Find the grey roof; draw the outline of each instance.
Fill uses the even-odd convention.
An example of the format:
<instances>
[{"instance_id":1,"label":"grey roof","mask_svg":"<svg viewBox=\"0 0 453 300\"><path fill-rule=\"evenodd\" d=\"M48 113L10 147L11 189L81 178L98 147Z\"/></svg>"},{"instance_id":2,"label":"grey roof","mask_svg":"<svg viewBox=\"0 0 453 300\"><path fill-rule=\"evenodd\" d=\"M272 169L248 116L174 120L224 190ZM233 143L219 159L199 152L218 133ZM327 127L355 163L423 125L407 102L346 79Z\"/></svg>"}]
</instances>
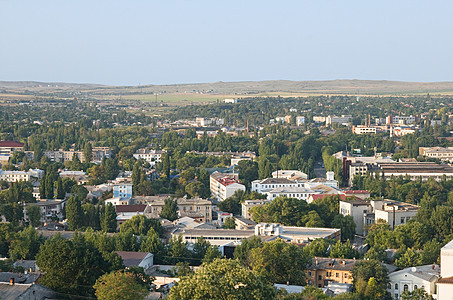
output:
<instances>
[{"instance_id":1,"label":"grey roof","mask_svg":"<svg viewBox=\"0 0 453 300\"><path fill-rule=\"evenodd\" d=\"M244 218L239 216L235 216L235 218L239 221L244 223L248 225L256 225L257 223L249 219Z\"/></svg>"},{"instance_id":2,"label":"grey roof","mask_svg":"<svg viewBox=\"0 0 453 300\"><path fill-rule=\"evenodd\" d=\"M115 251L115 253L119 255L122 259L124 264L126 267L133 266L138 266L146 257L149 253L150 252L142 252L124 251Z\"/></svg>"},{"instance_id":3,"label":"grey roof","mask_svg":"<svg viewBox=\"0 0 453 300\"><path fill-rule=\"evenodd\" d=\"M260 184L294 184L295 182L286 178L269 178L265 179L264 178L261 182L260 180Z\"/></svg>"},{"instance_id":4,"label":"grey roof","mask_svg":"<svg viewBox=\"0 0 453 300\"><path fill-rule=\"evenodd\" d=\"M429 264L431 265L428 265L413 267L406 268L395 272L390 273L389 276L391 277L395 275L403 274L407 273L423 280L430 281L434 281L440 277L440 269L439 265L433 264ZM412 271L415 270L415 272Z\"/></svg>"},{"instance_id":5,"label":"grey roof","mask_svg":"<svg viewBox=\"0 0 453 300\"><path fill-rule=\"evenodd\" d=\"M312 260L312 264L306 269L311 270L319 269L328 270L334 270L351 271L355 265L359 260L351 259L326 258L322 257L314 257Z\"/></svg>"},{"instance_id":6,"label":"grey roof","mask_svg":"<svg viewBox=\"0 0 453 300\"><path fill-rule=\"evenodd\" d=\"M186 230L181 230L175 231L175 234L181 233L185 235L200 236L206 236L204 237L213 236L240 236L246 238L254 235L254 230L241 230L221 229L184 229Z\"/></svg>"},{"instance_id":7,"label":"grey roof","mask_svg":"<svg viewBox=\"0 0 453 300\"><path fill-rule=\"evenodd\" d=\"M14 278L15 282L16 283L27 284L31 284L35 282L39 278L40 274L36 273L30 273L26 274L9 272L0 272L0 282L7 283L9 283L11 278Z\"/></svg>"}]
</instances>

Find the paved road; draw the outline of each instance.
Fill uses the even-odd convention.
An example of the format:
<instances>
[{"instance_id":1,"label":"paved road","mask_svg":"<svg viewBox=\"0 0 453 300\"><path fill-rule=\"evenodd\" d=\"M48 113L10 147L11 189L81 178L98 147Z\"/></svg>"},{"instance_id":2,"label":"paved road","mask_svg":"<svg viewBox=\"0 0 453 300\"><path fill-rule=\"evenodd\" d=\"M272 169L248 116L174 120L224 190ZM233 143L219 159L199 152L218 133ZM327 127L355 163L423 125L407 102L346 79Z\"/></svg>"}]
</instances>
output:
<instances>
[{"instance_id":1,"label":"paved road","mask_svg":"<svg viewBox=\"0 0 453 300\"><path fill-rule=\"evenodd\" d=\"M316 179L317 178L326 178L326 170L322 161L318 162L316 162L315 165L314 171Z\"/></svg>"}]
</instances>

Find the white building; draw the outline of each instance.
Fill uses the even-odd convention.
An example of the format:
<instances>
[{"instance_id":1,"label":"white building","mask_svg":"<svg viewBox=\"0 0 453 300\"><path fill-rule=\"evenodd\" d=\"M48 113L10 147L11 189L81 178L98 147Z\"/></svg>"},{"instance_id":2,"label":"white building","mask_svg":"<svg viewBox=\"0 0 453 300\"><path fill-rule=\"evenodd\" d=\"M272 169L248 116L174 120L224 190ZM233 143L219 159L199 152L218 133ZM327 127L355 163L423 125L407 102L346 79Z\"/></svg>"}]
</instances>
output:
<instances>
[{"instance_id":1,"label":"white building","mask_svg":"<svg viewBox=\"0 0 453 300\"><path fill-rule=\"evenodd\" d=\"M224 103L228 103L233 104L237 103L237 99L224 99Z\"/></svg>"},{"instance_id":2,"label":"white building","mask_svg":"<svg viewBox=\"0 0 453 300\"><path fill-rule=\"evenodd\" d=\"M275 178L284 178L290 180L295 180L308 179L308 175L305 173L298 170L278 170L273 172L272 173L272 177Z\"/></svg>"},{"instance_id":3,"label":"white building","mask_svg":"<svg viewBox=\"0 0 453 300\"><path fill-rule=\"evenodd\" d=\"M305 117L303 116L297 116L296 119L296 126L302 126L305 122Z\"/></svg>"},{"instance_id":4,"label":"white building","mask_svg":"<svg viewBox=\"0 0 453 300\"><path fill-rule=\"evenodd\" d=\"M352 216L356 225L356 234L363 236L364 234L364 216L367 214L372 212L372 209L370 201L364 200L352 200L354 199L348 200L346 199L339 202L339 211L341 215L348 216ZM370 225L372 224L367 224Z\"/></svg>"},{"instance_id":5,"label":"white building","mask_svg":"<svg viewBox=\"0 0 453 300\"><path fill-rule=\"evenodd\" d=\"M311 195L320 194L324 193L326 191L319 189L308 189L304 187L281 187L273 189L272 189L263 193L267 195L267 200L273 200L277 197L281 197L294 198L301 200L308 201L308 199Z\"/></svg>"},{"instance_id":6,"label":"white building","mask_svg":"<svg viewBox=\"0 0 453 300\"><path fill-rule=\"evenodd\" d=\"M210 188L212 196L218 200L218 201L222 201L230 197L238 190L246 191L246 187L239 182L233 175L229 175L223 174L219 172L214 172L210 177Z\"/></svg>"},{"instance_id":7,"label":"white building","mask_svg":"<svg viewBox=\"0 0 453 300\"><path fill-rule=\"evenodd\" d=\"M159 150L149 149L141 148L143 149L138 149L133 155L134 158L138 160L141 159L145 160L146 162L150 163L151 166L155 166L155 164L161 162L161 158L162 154L166 152L165 150Z\"/></svg>"},{"instance_id":8,"label":"white building","mask_svg":"<svg viewBox=\"0 0 453 300\"><path fill-rule=\"evenodd\" d=\"M146 252L121 251L115 251L115 253L119 255L122 258L124 266L127 267L136 266L141 267L145 270L146 270L153 266L153 254Z\"/></svg>"},{"instance_id":9,"label":"white building","mask_svg":"<svg viewBox=\"0 0 453 300\"><path fill-rule=\"evenodd\" d=\"M442 161L446 161L453 162L453 147L419 147L419 154L425 156L425 157L434 158L438 159Z\"/></svg>"},{"instance_id":10,"label":"white building","mask_svg":"<svg viewBox=\"0 0 453 300\"><path fill-rule=\"evenodd\" d=\"M347 125L348 123L352 121L352 115L344 115L340 116L330 116L326 117L325 122L326 120L326 126L332 125L334 123Z\"/></svg>"},{"instance_id":11,"label":"white building","mask_svg":"<svg viewBox=\"0 0 453 300\"><path fill-rule=\"evenodd\" d=\"M440 276L440 269L438 265L432 264L434 265L429 265L407 268L397 271L393 272L389 274L389 283L387 287L387 291L392 295L393 299L401 299L401 294L405 291L411 292L417 289L424 289L429 295L436 296L436 283Z\"/></svg>"},{"instance_id":12,"label":"white building","mask_svg":"<svg viewBox=\"0 0 453 300\"><path fill-rule=\"evenodd\" d=\"M273 223L260 223L255 226L255 236L265 236L279 238L287 242L300 244L309 242L319 238L340 240L341 229L329 228L321 228L299 227L284 226L279 224Z\"/></svg>"},{"instance_id":13,"label":"white building","mask_svg":"<svg viewBox=\"0 0 453 300\"><path fill-rule=\"evenodd\" d=\"M372 127L361 125L357 125L359 126L353 126L352 129L353 133L356 134L360 135L363 134L376 134L377 129L376 127Z\"/></svg>"},{"instance_id":14,"label":"white building","mask_svg":"<svg viewBox=\"0 0 453 300\"><path fill-rule=\"evenodd\" d=\"M409 116L387 116L386 119L386 124L392 124L409 125L415 123L417 119L416 116L411 115Z\"/></svg>"},{"instance_id":15,"label":"white building","mask_svg":"<svg viewBox=\"0 0 453 300\"><path fill-rule=\"evenodd\" d=\"M32 179L36 179L37 180L41 179L44 175L44 171L43 170L35 169L31 169L27 171L8 171L0 170L0 180L3 180L8 182L29 181Z\"/></svg>"},{"instance_id":16,"label":"white building","mask_svg":"<svg viewBox=\"0 0 453 300\"><path fill-rule=\"evenodd\" d=\"M290 180L286 178L268 178L260 180L256 180L252 182L251 191L255 191L259 193L263 193L267 191L269 191L276 188L281 188L300 187L304 187L304 183L298 183L292 180Z\"/></svg>"},{"instance_id":17,"label":"white building","mask_svg":"<svg viewBox=\"0 0 453 300\"><path fill-rule=\"evenodd\" d=\"M441 279L437 283L437 300L453 300L453 240L452 240L442 248L440 254L441 262L440 266L441 270Z\"/></svg>"}]
</instances>

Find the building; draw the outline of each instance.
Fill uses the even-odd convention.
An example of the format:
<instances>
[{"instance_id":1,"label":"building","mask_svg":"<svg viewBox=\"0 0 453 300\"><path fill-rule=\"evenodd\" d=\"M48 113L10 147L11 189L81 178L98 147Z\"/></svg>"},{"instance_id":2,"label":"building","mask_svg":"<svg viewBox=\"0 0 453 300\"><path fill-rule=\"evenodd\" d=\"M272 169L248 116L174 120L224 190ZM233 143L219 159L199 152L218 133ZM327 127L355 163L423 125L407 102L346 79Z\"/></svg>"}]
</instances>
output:
<instances>
[{"instance_id":1,"label":"building","mask_svg":"<svg viewBox=\"0 0 453 300\"><path fill-rule=\"evenodd\" d=\"M197 197L189 199L184 197L175 199L178 208L179 215L182 217L186 216L191 217L203 222L211 222L213 218L212 217L212 202L208 200ZM133 202L147 203L149 208L147 216L151 218L159 218L161 211L165 204L165 200L169 197L147 196L139 197L137 196L133 198ZM200 216L195 216L196 213Z\"/></svg>"},{"instance_id":2,"label":"building","mask_svg":"<svg viewBox=\"0 0 453 300\"><path fill-rule=\"evenodd\" d=\"M148 252L144 252L122 251L115 251L115 253L119 255L121 258L125 267L129 267L136 266L141 267L145 270L146 270L153 266L153 257L154 255Z\"/></svg>"},{"instance_id":3,"label":"building","mask_svg":"<svg viewBox=\"0 0 453 300\"><path fill-rule=\"evenodd\" d=\"M330 283L340 283L353 284L352 270L355 265L359 260L351 259L340 259L332 258L314 257L312 260L312 264L307 268L305 272L307 279L308 284L315 287L322 288L326 287Z\"/></svg>"},{"instance_id":4,"label":"building","mask_svg":"<svg viewBox=\"0 0 453 300\"><path fill-rule=\"evenodd\" d=\"M305 117L303 116L297 116L296 119L296 126L302 126L305 122Z\"/></svg>"},{"instance_id":5,"label":"building","mask_svg":"<svg viewBox=\"0 0 453 300\"><path fill-rule=\"evenodd\" d=\"M133 189L133 184L131 183L119 183L113 185L113 197L116 198L132 199Z\"/></svg>"},{"instance_id":6,"label":"building","mask_svg":"<svg viewBox=\"0 0 453 300\"><path fill-rule=\"evenodd\" d=\"M281 197L294 198L301 200L308 201L309 197L316 194L321 194L325 192L323 189L314 189L302 187L278 187L280 188L275 188L265 192L263 193L267 195L267 200L273 200L277 197Z\"/></svg>"},{"instance_id":7,"label":"building","mask_svg":"<svg viewBox=\"0 0 453 300\"><path fill-rule=\"evenodd\" d=\"M227 154L231 155L231 160L230 165L232 166L236 165L242 160L250 160L252 161L256 158L256 154L253 152L247 151L249 152L235 152L229 153Z\"/></svg>"},{"instance_id":8,"label":"building","mask_svg":"<svg viewBox=\"0 0 453 300\"><path fill-rule=\"evenodd\" d=\"M222 201L232 196L236 192L234 191L240 190L245 191L246 189L244 185L240 184L235 175L231 175L223 174L219 172L215 172L210 175L210 190L212 195L217 201Z\"/></svg>"},{"instance_id":9,"label":"building","mask_svg":"<svg viewBox=\"0 0 453 300\"><path fill-rule=\"evenodd\" d=\"M305 173L298 170L278 170L273 172L272 173L272 177L275 178L283 178L294 181L295 179L296 181L303 180L308 180L308 175Z\"/></svg>"},{"instance_id":10,"label":"building","mask_svg":"<svg viewBox=\"0 0 453 300\"><path fill-rule=\"evenodd\" d=\"M136 151L133 155L133 157L138 160L142 159L149 163L151 166L155 166L155 164L161 162L161 158L162 154L167 152L164 150L158 150L142 148Z\"/></svg>"},{"instance_id":11,"label":"building","mask_svg":"<svg viewBox=\"0 0 453 300\"><path fill-rule=\"evenodd\" d=\"M77 157L81 162L85 162L85 156L83 152L84 151L76 150L72 148L68 150L58 149L60 150L46 151L42 154L47 157L50 161L59 162L63 162L72 161L74 157ZM104 157L109 158L111 157L111 149L107 147L92 147L92 153L91 162L100 163ZM29 150L27 154L30 158L34 158L34 153Z\"/></svg>"},{"instance_id":12,"label":"building","mask_svg":"<svg viewBox=\"0 0 453 300\"><path fill-rule=\"evenodd\" d=\"M322 228L300 227L284 226L279 224L273 223L272 224L266 223L260 223L255 226L254 232L256 236L265 237L272 237L265 240L268 241L274 240L278 238L290 243L305 244L309 243L314 240L318 238L339 240L341 233L341 229L329 228Z\"/></svg>"},{"instance_id":13,"label":"building","mask_svg":"<svg viewBox=\"0 0 453 300\"><path fill-rule=\"evenodd\" d=\"M408 134L414 134L417 130L418 132L418 127L399 126L400 127L391 127L390 130L390 134L391 138L393 136L400 137L404 136Z\"/></svg>"},{"instance_id":14,"label":"building","mask_svg":"<svg viewBox=\"0 0 453 300\"><path fill-rule=\"evenodd\" d=\"M376 134L377 130L377 128L375 127L366 126L362 125L352 126L352 132L355 134L360 134L358 135L365 134Z\"/></svg>"},{"instance_id":15,"label":"building","mask_svg":"<svg viewBox=\"0 0 453 300\"><path fill-rule=\"evenodd\" d=\"M423 289L430 295L435 297L436 293L436 284L440 276L440 269L438 265L432 264L434 265L429 265L406 268L398 271L393 272L389 274L389 283L387 287L387 291L392 295L393 299L401 299L401 294L405 291L411 292L417 289Z\"/></svg>"},{"instance_id":16,"label":"building","mask_svg":"<svg viewBox=\"0 0 453 300\"><path fill-rule=\"evenodd\" d=\"M452 269L453 263L453 240L441 248L440 259L440 266L441 272L440 270L441 279L438 280L437 285L437 290L438 300L449 300L453 299L453 267Z\"/></svg>"},{"instance_id":17,"label":"building","mask_svg":"<svg viewBox=\"0 0 453 300\"><path fill-rule=\"evenodd\" d=\"M417 121L417 117L412 115L408 116L392 116L390 115L386 117L386 124L392 124L409 125L414 123Z\"/></svg>"},{"instance_id":18,"label":"building","mask_svg":"<svg viewBox=\"0 0 453 300\"><path fill-rule=\"evenodd\" d=\"M352 116L350 115L343 115L341 116L330 116L326 117L325 122L326 122L326 126L329 126L333 124L334 123L348 125L352 120Z\"/></svg>"},{"instance_id":19,"label":"building","mask_svg":"<svg viewBox=\"0 0 453 300\"><path fill-rule=\"evenodd\" d=\"M365 200L366 199L370 198L370 191L366 190L344 190L343 193L345 195L348 197L352 197L353 196L359 199Z\"/></svg>"},{"instance_id":20,"label":"building","mask_svg":"<svg viewBox=\"0 0 453 300\"><path fill-rule=\"evenodd\" d=\"M88 182L87 178L87 174L83 171L77 171L63 170L59 172L59 176L62 178L70 178L74 180L78 184L83 184Z\"/></svg>"},{"instance_id":21,"label":"building","mask_svg":"<svg viewBox=\"0 0 453 300\"><path fill-rule=\"evenodd\" d=\"M9 156L13 154L14 152L19 151L23 152L24 150L24 144L19 142L13 141L0 141L0 155L7 155Z\"/></svg>"},{"instance_id":22,"label":"building","mask_svg":"<svg viewBox=\"0 0 453 300\"><path fill-rule=\"evenodd\" d=\"M202 237L213 245L220 246L230 242L236 241L240 241L243 239L252 237L254 234L254 230L241 230L219 229L178 229L171 234L175 236L181 235L184 242L195 243L198 238Z\"/></svg>"},{"instance_id":23,"label":"building","mask_svg":"<svg viewBox=\"0 0 453 300\"><path fill-rule=\"evenodd\" d=\"M313 121L316 123L325 123L326 121L326 117L322 116L313 116Z\"/></svg>"},{"instance_id":24,"label":"building","mask_svg":"<svg viewBox=\"0 0 453 300\"><path fill-rule=\"evenodd\" d=\"M224 103L228 103L233 104L237 103L237 99L224 99Z\"/></svg>"},{"instance_id":25,"label":"building","mask_svg":"<svg viewBox=\"0 0 453 300\"><path fill-rule=\"evenodd\" d=\"M285 178L267 178L265 179L252 181L251 191L255 191L259 193L264 193L273 189L278 188L286 188L299 187L303 187L303 183L298 183L293 180L292 180Z\"/></svg>"},{"instance_id":26,"label":"building","mask_svg":"<svg viewBox=\"0 0 453 300\"><path fill-rule=\"evenodd\" d=\"M31 179L37 180L41 179L44 175L44 171L43 170L35 169L31 169L27 171L8 171L0 170L0 180L3 180L9 182L28 181L33 180Z\"/></svg>"},{"instance_id":27,"label":"building","mask_svg":"<svg viewBox=\"0 0 453 300\"><path fill-rule=\"evenodd\" d=\"M236 225L235 229L238 230L254 230L254 229L257 224L257 223L249 219L242 217L236 216L235 218L234 216L235 221L235 225Z\"/></svg>"},{"instance_id":28,"label":"building","mask_svg":"<svg viewBox=\"0 0 453 300\"><path fill-rule=\"evenodd\" d=\"M115 206L115 210L117 214L117 224L118 228L123 223L128 220L132 219L132 217L139 215L144 215L149 212L149 208L147 205L141 204L135 204L133 205L119 205Z\"/></svg>"},{"instance_id":29,"label":"building","mask_svg":"<svg viewBox=\"0 0 453 300\"><path fill-rule=\"evenodd\" d=\"M372 172L378 172L379 174L384 176L387 180L392 178L392 176L396 178L400 176L405 177L409 176L410 180L416 180L420 178L422 181L426 181L430 178L432 178L436 181L441 181L444 177L448 180L453 178L453 167L446 165L438 164L430 162L395 162L393 163L378 163L376 168L373 169Z\"/></svg>"},{"instance_id":30,"label":"building","mask_svg":"<svg viewBox=\"0 0 453 300\"><path fill-rule=\"evenodd\" d=\"M426 157L438 159L442 161L446 161L453 162L453 147L419 147L419 154Z\"/></svg>"},{"instance_id":31,"label":"building","mask_svg":"<svg viewBox=\"0 0 453 300\"><path fill-rule=\"evenodd\" d=\"M257 199L259 200L247 200L241 203L242 217L247 219L251 219L250 209L253 207L257 206L261 206L265 204L271 202L268 200L263 200Z\"/></svg>"},{"instance_id":32,"label":"building","mask_svg":"<svg viewBox=\"0 0 453 300\"><path fill-rule=\"evenodd\" d=\"M356 200L352 199L350 200L346 199L342 199L339 203L339 211L341 215L348 216L352 216L356 225L356 234L363 236L364 234L364 215L372 212L372 209L370 201L364 200Z\"/></svg>"},{"instance_id":33,"label":"building","mask_svg":"<svg viewBox=\"0 0 453 300\"><path fill-rule=\"evenodd\" d=\"M48 200L44 199L35 203L27 203L24 210L24 220L29 221L27 214L27 207L32 206L36 206L40 208L41 212L41 223L47 223L63 220L64 215L63 211L66 204L66 200L54 199L56 200Z\"/></svg>"}]
</instances>

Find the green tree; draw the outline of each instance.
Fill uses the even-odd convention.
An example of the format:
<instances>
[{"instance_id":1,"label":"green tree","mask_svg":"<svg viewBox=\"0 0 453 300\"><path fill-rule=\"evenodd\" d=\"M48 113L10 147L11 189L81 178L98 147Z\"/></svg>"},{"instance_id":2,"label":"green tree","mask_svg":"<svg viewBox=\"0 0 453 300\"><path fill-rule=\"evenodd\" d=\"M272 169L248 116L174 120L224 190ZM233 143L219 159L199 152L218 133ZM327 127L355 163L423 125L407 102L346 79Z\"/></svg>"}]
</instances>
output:
<instances>
[{"instance_id":1,"label":"green tree","mask_svg":"<svg viewBox=\"0 0 453 300\"><path fill-rule=\"evenodd\" d=\"M235 218L233 217L230 217L226 218L224 223L223 226L224 229L235 229L236 225L235 222Z\"/></svg>"},{"instance_id":2,"label":"green tree","mask_svg":"<svg viewBox=\"0 0 453 300\"><path fill-rule=\"evenodd\" d=\"M159 238L159 236L157 232L151 227L144 238L143 239L140 246L140 251L153 253L154 257L154 263L158 264L163 262L164 247L162 242Z\"/></svg>"},{"instance_id":3,"label":"green tree","mask_svg":"<svg viewBox=\"0 0 453 300\"><path fill-rule=\"evenodd\" d=\"M154 229L155 232L160 233L161 231L161 225L158 219L150 218L148 218L142 215L138 215L133 217L129 220L120 225L120 231L122 232L130 230L136 235L146 235L149 231L150 229Z\"/></svg>"},{"instance_id":4,"label":"green tree","mask_svg":"<svg viewBox=\"0 0 453 300\"><path fill-rule=\"evenodd\" d=\"M117 221L116 219L117 215L115 209L113 205L109 203L103 207L103 211L101 213L101 229L105 232L115 232L117 227Z\"/></svg>"},{"instance_id":5,"label":"green tree","mask_svg":"<svg viewBox=\"0 0 453 300\"><path fill-rule=\"evenodd\" d=\"M417 251L411 248L408 248L401 256L401 257L395 260L395 265L399 267L400 268L404 268L421 265L422 263L422 258L421 254Z\"/></svg>"},{"instance_id":6,"label":"green tree","mask_svg":"<svg viewBox=\"0 0 453 300\"><path fill-rule=\"evenodd\" d=\"M267 243L264 243L261 248L255 248L250 251L250 265L253 271L267 279L269 282L278 283L287 283L301 285L305 283L305 275L304 271L306 267L310 262L311 258L303 252L301 248L293 244L289 244L279 239Z\"/></svg>"},{"instance_id":7,"label":"green tree","mask_svg":"<svg viewBox=\"0 0 453 300\"><path fill-rule=\"evenodd\" d=\"M199 181L195 181L190 183L185 186L185 192L192 197L199 197L201 196L203 192L205 187L204 184Z\"/></svg>"},{"instance_id":8,"label":"green tree","mask_svg":"<svg viewBox=\"0 0 453 300\"><path fill-rule=\"evenodd\" d=\"M388 275L388 271L385 266L381 265L379 261L373 260L362 260L356 263L352 271L354 284L357 291L360 295L365 295L367 287L370 283L370 279L373 278L372 285L370 288L374 292L375 288L385 293L389 280ZM371 294L371 291L367 292Z\"/></svg>"},{"instance_id":9,"label":"green tree","mask_svg":"<svg viewBox=\"0 0 453 300\"><path fill-rule=\"evenodd\" d=\"M91 162L91 161L93 157L92 147L91 143L87 142L84 147L83 152L84 162L87 163Z\"/></svg>"},{"instance_id":10,"label":"green tree","mask_svg":"<svg viewBox=\"0 0 453 300\"><path fill-rule=\"evenodd\" d=\"M330 257L335 258L344 258L348 259L359 258L360 256L359 252L357 250L353 249L351 245L349 240L347 240L344 244L340 241L333 245L331 250L330 253Z\"/></svg>"},{"instance_id":11,"label":"green tree","mask_svg":"<svg viewBox=\"0 0 453 300\"><path fill-rule=\"evenodd\" d=\"M219 250L217 246L213 245L208 247L204 256L202 260L203 263L210 263L216 259L218 258L222 258L222 254Z\"/></svg>"},{"instance_id":12,"label":"green tree","mask_svg":"<svg viewBox=\"0 0 453 300\"><path fill-rule=\"evenodd\" d=\"M70 230L75 230L81 228L83 225L83 213L81 205L81 201L78 198L71 195L69 199L68 200L66 207L66 214L68 225Z\"/></svg>"},{"instance_id":13,"label":"green tree","mask_svg":"<svg viewBox=\"0 0 453 300\"><path fill-rule=\"evenodd\" d=\"M249 265L250 263L249 259L250 255L249 254L252 249L257 248L261 248L262 246L262 240L257 236L253 236L253 237L246 239L241 240L241 244L236 247L233 254L235 259L239 260L239 261L245 265Z\"/></svg>"},{"instance_id":14,"label":"green tree","mask_svg":"<svg viewBox=\"0 0 453 300\"><path fill-rule=\"evenodd\" d=\"M144 299L148 292L146 288L136 282L133 274L126 272L120 271L117 271L102 275L99 279L97 279L94 285L95 293L97 299L104 300L112 300L123 299L127 300Z\"/></svg>"},{"instance_id":15,"label":"green tree","mask_svg":"<svg viewBox=\"0 0 453 300\"><path fill-rule=\"evenodd\" d=\"M37 227L41 225L41 210L38 206L34 205L29 205L28 207L27 205L26 213L30 222L30 225L34 227Z\"/></svg>"},{"instance_id":16,"label":"green tree","mask_svg":"<svg viewBox=\"0 0 453 300\"><path fill-rule=\"evenodd\" d=\"M403 291L403 293L401 295L401 299L404 300L433 300L433 297L426 292L423 288L419 288L412 291L413 292L407 291Z\"/></svg>"},{"instance_id":17,"label":"green tree","mask_svg":"<svg viewBox=\"0 0 453 300\"><path fill-rule=\"evenodd\" d=\"M273 287L255 273L242 266L238 261L221 259L216 259L208 264L204 265L192 275L182 278L178 285L172 288L169 295L169 300L208 300L212 299L227 300L237 300L241 299L245 300L252 299L275 299L276 293Z\"/></svg>"},{"instance_id":18,"label":"green tree","mask_svg":"<svg viewBox=\"0 0 453 300\"><path fill-rule=\"evenodd\" d=\"M164 201L164 205L162 208L160 215L160 217L166 219L170 221L173 221L177 219L178 218L177 209L178 209L176 200L169 199L165 199Z\"/></svg>"},{"instance_id":19,"label":"green tree","mask_svg":"<svg viewBox=\"0 0 453 300\"><path fill-rule=\"evenodd\" d=\"M62 181L61 177L58 177L56 189L55 194L55 198L58 199L64 199L65 195L65 191L64 190Z\"/></svg>"},{"instance_id":20,"label":"green tree","mask_svg":"<svg viewBox=\"0 0 453 300\"><path fill-rule=\"evenodd\" d=\"M38 234L37 230L32 227L27 227L17 233L14 237L11 243L9 251L10 257L13 261L20 259L34 259L39 250L40 246L44 243L44 239L42 234Z\"/></svg>"},{"instance_id":21,"label":"green tree","mask_svg":"<svg viewBox=\"0 0 453 300\"><path fill-rule=\"evenodd\" d=\"M331 224L332 229L333 228L337 228L341 229L341 240L344 241L354 238L355 234L356 225L352 217L353 216L345 216L341 214L337 214L334 218Z\"/></svg>"}]
</instances>

